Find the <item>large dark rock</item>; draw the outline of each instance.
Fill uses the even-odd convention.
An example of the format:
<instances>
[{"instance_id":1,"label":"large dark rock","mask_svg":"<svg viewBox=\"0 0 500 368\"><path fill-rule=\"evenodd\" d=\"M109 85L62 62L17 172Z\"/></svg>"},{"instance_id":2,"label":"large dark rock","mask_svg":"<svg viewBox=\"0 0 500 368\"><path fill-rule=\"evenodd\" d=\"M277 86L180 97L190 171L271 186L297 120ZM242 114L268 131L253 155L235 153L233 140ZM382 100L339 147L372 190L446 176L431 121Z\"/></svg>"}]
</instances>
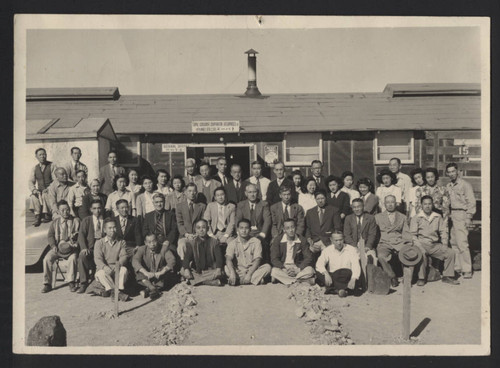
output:
<instances>
[{"instance_id":1,"label":"large dark rock","mask_svg":"<svg viewBox=\"0 0 500 368\"><path fill-rule=\"evenodd\" d=\"M28 335L27 342L27 346L67 346L66 337L66 331L61 321L59 316L47 316L41 318L30 330Z\"/></svg>"},{"instance_id":2,"label":"large dark rock","mask_svg":"<svg viewBox=\"0 0 500 368\"><path fill-rule=\"evenodd\" d=\"M368 292L379 295L387 295L390 290L390 278L381 268L376 266L373 264L368 264L366 270L367 270Z\"/></svg>"}]
</instances>

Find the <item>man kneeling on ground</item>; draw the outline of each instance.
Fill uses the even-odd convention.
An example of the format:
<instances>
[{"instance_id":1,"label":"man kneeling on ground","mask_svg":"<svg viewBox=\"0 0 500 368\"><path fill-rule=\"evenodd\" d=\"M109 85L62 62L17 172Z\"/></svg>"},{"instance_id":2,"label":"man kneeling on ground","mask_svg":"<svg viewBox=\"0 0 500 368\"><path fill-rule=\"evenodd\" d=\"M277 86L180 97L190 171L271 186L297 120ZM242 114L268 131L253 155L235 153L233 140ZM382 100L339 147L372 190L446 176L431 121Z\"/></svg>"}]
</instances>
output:
<instances>
[{"instance_id":1,"label":"man kneeling on ground","mask_svg":"<svg viewBox=\"0 0 500 368\"><path fill-rule=\"evenodd\" d=\"M234 286L238 285L251 284L256 285L264 283L264 278L270 275L271 267L269 264L262 264L262 248L261 241L256 237L250 237L251 223L248 219L240 219L237 225L237 238L229 242L226 252L226 262L225 271L228 276L228 284Z\"/></svg>"},{"instance_id":2,"label":"man kneeling on ground","mask_svg":"<svg viewBox=\"0 0 500 368\"><path fill-rule=\"evenodd\" d=\"M221 286L223 258L220 246L218 240L208 236L208 224L206 220L201 219L196 222L195 227L196 238L186 240L186 249L183 260L183 275L191 284L196 286L201 284L215 286Z\"/></svg>"},{"instance_id":3,"label":"man kneeling on ground","mask_svg":"<svg viewBox=\"0 0 500 368\"><path fill-rule=\"evenodd\" d=\"M284 221L283 227L284 235L275 237L271 246L271 261L273 267L271 273L273 282L276 280L284 284L289 285L297 281L307 281L313 286L315 282L314 276L316 272L312 266L313 262L313 256L309 248L309 244L305 238L301 235L296 233L296 224L294 219L291 218Z\"/></svg>"},{"instance_id":4,"label":"man kneeling on ground","mask_svg":"<svg viewBox=\"0 0 500 368\"><path fill-rule=\"evenodd\" d=\"M360 276L361 272L359 255L356 249L352 246L344 243L344 234L340 231L335 231L332 235L332 244L324 249L318 259L316 265L317 276L317 281L320 286L326 285L325 294L333 294L338 293L339 297L346 297L348 294L346 289L354 289L355 283Z\"/></svg>"},{"instance_id":5,"label":"man kneeling on ground","mask_svg":"<svg viewBox=\"0 0 500 368\"><path fill-rule=\"evenodd\" d=\"M112 218L108 218L104 220L104 229L106 236L100 239L95 243L94 250L94 261L96 265L96 272L95 277L105 289L100 295L104 297L114 296L114 292L115 284L114 280L115 274L115 266L117 262L120 265L119 272L119 292L118 299L124 301L129 301L128 295L123 292L125 283L128 275L128 271L126 267L127 259L126 240L117 239L116 221Z\"/></svg>"},{"instance_id":6,"label":"man kneeling on ground","mask_svg":"<svg viewBox=\"0 0 500 368\"><path fill-rule=\"evenodd\" d=\"M173 284L175 276L173 272L176 262L175 257L171 250L166 250L164 257L161 252L162 244L157 241L156 235L154 233L146 235L145 245L139 247L132 260L132 264L136 274L136 279L140 285L146 287L146 292L145 297L149 295L151 299L155 299L161 295L161 291L166 285Z\"/></svg>"}]
</instances>

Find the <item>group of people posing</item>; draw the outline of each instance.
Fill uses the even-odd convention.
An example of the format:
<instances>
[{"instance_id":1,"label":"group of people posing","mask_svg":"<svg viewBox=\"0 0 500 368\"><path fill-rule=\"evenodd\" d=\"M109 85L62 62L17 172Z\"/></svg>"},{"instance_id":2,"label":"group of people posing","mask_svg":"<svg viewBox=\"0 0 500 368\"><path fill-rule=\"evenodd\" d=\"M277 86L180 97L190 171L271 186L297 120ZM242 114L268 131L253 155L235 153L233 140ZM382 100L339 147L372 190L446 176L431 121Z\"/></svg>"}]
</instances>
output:
<instances>
[{"instance_id":1,"label":"group of people posing","mask_svg":"<svg viewBox=\"0 0 500 368\"><path fill-rule=\"evenodd\" d=\"M354 174L347 171L339 177L322 175L323 163L313 160L307 179L298 169L285 178L285 165L281 162L273 163L274 181L262 176L262 165L258 160L251 164L251 177L243 181L241 166L233 163L227 176L227 160L221 156L217 161L217 173L212 176L209 164L202 162L198 168L194 159L187 159L185 176L170 176L166 170L159 169L154 176L140 176L136 170L127 171L117 163L117 152L108 152L108 164L100 168L99 177L87 183L87 168L80 160L82 153L78 147L72 147L70 163L59 167L47 160L46 151L41 147L35 152L39 163L33 168L30 180L30 208L35 214L34 227L43 222L51 222L48 234L50 250L44 258L44 293L52 290L52 267L57 259L68 259L67 277L71 292L84 293L93 277L103 288L93 292L105 297L112 296L117 281L120 300L128 300L126 286L136 282L142 286L144 295L155 298L161 294L161 290L183 278L194 285L217 285L262 284L269 280L286 284L305 282L325 286L325 292L345 297L354 290L365 288L363 280L368 260L378 263L391 279L392 287L399 284L393 266L398 252L408 247L417 247L424 256L417 267L419 287L425 284L429 256L444 261L443 282L457 286L459 276L472 278L472 268L467 236L476 205L472 186L460 177L456 163L447 164L445 171L451 182L445 186L438 185L439 174L435 168L414 169L409 176L401 172L401 160L392 158L388 168L381 171L377 177L380 184L376 189L370 178L360 178L354 186Z\"/></svg>"}]
</instances>

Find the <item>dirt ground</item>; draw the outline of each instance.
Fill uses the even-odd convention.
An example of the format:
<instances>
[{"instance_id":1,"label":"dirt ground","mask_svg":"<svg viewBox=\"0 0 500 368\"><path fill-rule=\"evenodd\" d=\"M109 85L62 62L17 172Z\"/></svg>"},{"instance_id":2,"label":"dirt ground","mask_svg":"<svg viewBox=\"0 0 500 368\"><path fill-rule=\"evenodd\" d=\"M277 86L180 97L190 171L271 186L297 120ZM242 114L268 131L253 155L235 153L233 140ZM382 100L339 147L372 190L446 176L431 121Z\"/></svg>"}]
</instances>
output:
<instances>
[{"instance_id":1,"label":"dirt ground","mask_svg":"<svg viewBox=\"0 0 500 368\"><path fill-rule=\"evenodd\" d=\"M198 303L193 309L197 314L186 338L181 344L188 345L304 345L313 344L308 325L294 314L297 305L288 298L290 289L282 285L269 284L264 286L218 287L202 286L194 289L192 294ZM158 337L158 327L168 305L169 298L173 298L173 291L166 292L160 299L153 301L138 296L128 303L120 303L121 316L117 319L107 317L114 306L111 300L84 294L70 293L68 287L61 282L56 290L46 294L40 293L44 277L39 273L26 274L26 333L42 316L59 315L66 330L68 346L140 346L164 344ZM423 344L480 344L480 294L481 272L476 272L472 280L461 280L461 286L450 286L439 281L428 284L424 287L412 286L412 309L411 330L416 329L421 324L426 326L412 343ZM388 344L401 343L402 297L402 284L391 295L383 296L365 294L358 297L350 296L344 300L332 295L327 298L339 312L339 322L355 344Z\"/></svg>"}]
</instances>

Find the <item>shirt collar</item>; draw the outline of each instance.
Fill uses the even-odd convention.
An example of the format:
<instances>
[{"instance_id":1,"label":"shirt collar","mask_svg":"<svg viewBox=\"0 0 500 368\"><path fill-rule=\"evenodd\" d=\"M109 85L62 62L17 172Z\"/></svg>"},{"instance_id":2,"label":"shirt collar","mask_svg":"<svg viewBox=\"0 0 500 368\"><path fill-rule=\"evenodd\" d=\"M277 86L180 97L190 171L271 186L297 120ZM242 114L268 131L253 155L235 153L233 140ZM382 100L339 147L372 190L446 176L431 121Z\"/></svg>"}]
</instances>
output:
<instances>
[{"instance_id":1,"label":"shirt collar","mask_svg":"<svg viewBox=\"0 0 500 368\"><path fill-rule=\"evenodd\" d=\"M428 218L426 214L425 214L423 210L422 210L416 215L419 217L426 219L428 219L429 222L432 222L434 218L438 218L441 216L438 213L434 212L432 212Z\"/></svg>"},{"instance_id":2,"label":"shirt collar","mask_svg":"<svg viewBox=\"0 0 500 368\"><path fill-rule=\"evenodd\" d=\"M284 234L281 240L282 243L288 243L287 235L285 234ZM301 242L298 236L296 234L295 237L293 241L295 243L299 243Z\"/></svg>"},{"instance_id":3,"label":"shirt collar","mask_svg":"<svg viewBox=\"0 0 500 368\"><path fill-rule=\"evenodd\" d=\"M117 241L116 237L115 240L111 240L107 235L105 238L105 242L111 245L112 247Z\"/></svg>"}]
</instances>

